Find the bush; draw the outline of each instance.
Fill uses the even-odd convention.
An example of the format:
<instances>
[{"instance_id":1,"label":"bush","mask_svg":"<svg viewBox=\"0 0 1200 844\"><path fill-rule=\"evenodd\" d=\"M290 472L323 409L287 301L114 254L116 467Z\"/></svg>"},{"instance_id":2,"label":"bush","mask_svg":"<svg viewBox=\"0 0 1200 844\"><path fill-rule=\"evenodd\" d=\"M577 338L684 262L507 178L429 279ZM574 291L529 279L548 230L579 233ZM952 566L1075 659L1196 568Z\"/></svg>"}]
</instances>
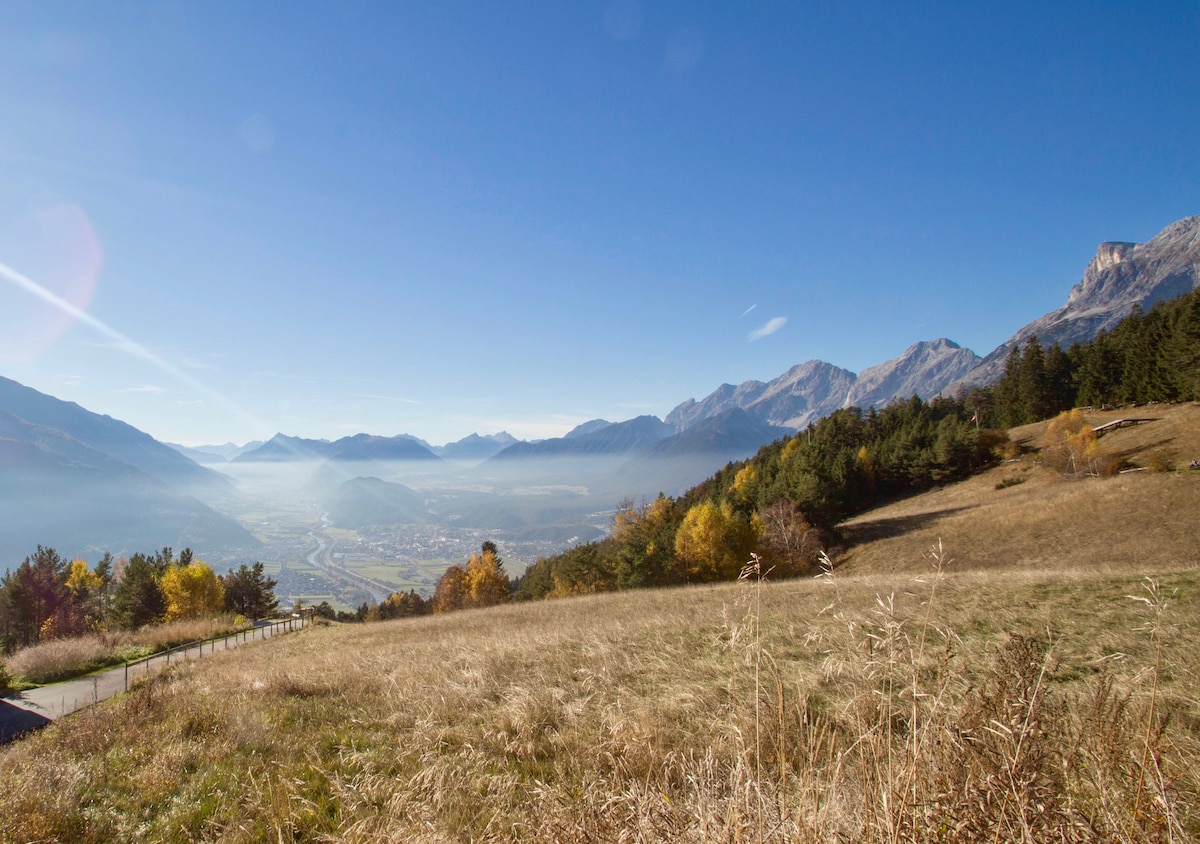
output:
<instances>
[{"instance_id":1,"label":"bush","mask_svg":"<svg viewBox=\"0 0 1200 844\"><path fill-rule=\"evenodd\" d=\"M1079 410L1063 411L1051 422L1047 429L1042 454L1045 463L1064 477L1076 478L1086 475L1109 476L1120 470L1119 464L1113 460L1099 444L1097 434L1087 423Z\"/></svg>"},{"instance_id":2,"label":"bush","mask_svg":"<svg viewBox=\"0 0 1200 844\"><path fill-rule=\"evenodd\" d=\"M1150 472L1161 473L1173 471L1175 467L1170 454L1163 449L1159 448L1150 452L1146 457L1145 466Z\"/></svg>"},{"instance_id":3,"label":"bush","mask_svg":"<svg viewBox=\"0 0 1200 844\"><path fill-rule=\"evenodd\" d=\"M217 618L188 620L146 627L139 631L89 635L49 640L16 652L8 660L8 670L17 678L33 683L44 684L80 676L101 668L117 665L177 646L230 633L239 628L235 618L225 616Z\"/></svg>"},{"instance_id":4,"label":"bush","mask_svg":"<svg viewBox=\"0 0 1200 844\"><path fill-rule=\"evenodd\" d=\"M2 660L0 662L0 695L7 694L12 688L12 678Z\"/></svg>"},{"instance_id":5,"label":"bush","mask_svg":"<svg viewBox=\"0 0 1200 844\"><path fill-rule=\"evenodd\" d=\"M31 683L48 683L76 676L113 663L112 652L109 645L100 635L51 640L20 650L9 658L8 665L14 675Z\"/></svg>"}]
</instances>

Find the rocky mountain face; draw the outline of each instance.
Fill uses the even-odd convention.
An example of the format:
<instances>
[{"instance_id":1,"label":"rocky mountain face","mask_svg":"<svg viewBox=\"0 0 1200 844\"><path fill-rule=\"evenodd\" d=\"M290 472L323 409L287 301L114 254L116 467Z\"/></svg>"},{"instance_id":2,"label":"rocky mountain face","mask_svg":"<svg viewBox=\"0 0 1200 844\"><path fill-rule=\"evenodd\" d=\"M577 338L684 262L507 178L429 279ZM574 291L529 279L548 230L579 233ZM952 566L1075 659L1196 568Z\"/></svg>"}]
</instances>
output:
<instances>
[{"instance_id":1,"label":"rocky mountain face","mask_svg":"<svg viewBox=\"0 0 1200 844\"><path fill-rule=\"evenodd\" d=\"M913 394L926 398L936 395L951 382L961 378L980 362L980 357L944 338L915 344L897 358L868 368L857 374L821 361L811 361L794 367L770 382L749 381L737 386L723 385L701 401L689 400L678 405L665 419L681 431L735 408L744 410L763 423L792 430L800 429L840 408L850 406L883 406L895 399L910 398Z\"/></svg>"},{"instance_id":2,"label":"rocky mountain face","mask_svg":"<svg viewBox=\"0 0 1200 844\"><path fill-rule=\"evenodd\" d=\"M1146 243L1103 242L1086 268L1082 279L1071 291L1064 306L1028 324L984 358L980 365L951 387L981 385L993 382L1003 374L1005 362L1013 346L1022 344L1033 335L1046 347L1056 342L1065 350L1075 343L1091 339L1102 330L1111 330L1137 305L1147 311L1156 303L1178 297L1200 286L1200 214L1175 222Z\"/></svg>"},{"instance_id":3,"label":"rocky mountain face","mask_svg":"<svg viewBox=\"0 0 1200 844\"><path fill-rule=\"evenodd\" d=\"M794 429L798 429L842 406L855 380L855 373L819 360L812 360L793 367L770 382L747 381L737 386L724 384L699 402L690 399L680 404L667 415L665 421L681 432L698 423L735 408L747 411L753 416L769 424Z\"/></svg>"},{"instance_id":4,"label":"rocky mountain face","mask_svg":"<svg viewBox=\"0 0 1200 844\"><path fill-rule=\"evenodd\" d=\"M897 358L865 369L858 376L846 399L845 406L882 407L894 400L909 398L914 395L929 398L938 394L949 384L961 378L977 366L983 360L971 350L964 348L945 338L931 341L923 341L913 345Z\"/></svg>"}]
</instances>

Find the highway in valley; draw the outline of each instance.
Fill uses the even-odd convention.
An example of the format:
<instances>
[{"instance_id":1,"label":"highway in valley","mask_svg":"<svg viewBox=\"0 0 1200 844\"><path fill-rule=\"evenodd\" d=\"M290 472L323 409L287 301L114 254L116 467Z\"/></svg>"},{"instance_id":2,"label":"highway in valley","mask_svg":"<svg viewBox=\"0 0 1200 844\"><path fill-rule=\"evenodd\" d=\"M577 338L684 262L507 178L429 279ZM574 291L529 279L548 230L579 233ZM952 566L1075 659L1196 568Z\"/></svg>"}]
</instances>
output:
<instances>
[{"instance_id":1,"label":"highway in valley","mask_svg":"<svg viewBox=\"0 0 1200 844\"><path fill-rule=\"evenodd\" d=\"M333 548L336 541L320 530L310 531L307 535L318 543L317 548L307 556L308 563L335 580L352 584L368 591L376 602L381 603L396 589L392 587L362 575L349 569L333 557ZM328 525L328 519L326 514L322 514L322 526Z\"/></svg>"}]
</instances>

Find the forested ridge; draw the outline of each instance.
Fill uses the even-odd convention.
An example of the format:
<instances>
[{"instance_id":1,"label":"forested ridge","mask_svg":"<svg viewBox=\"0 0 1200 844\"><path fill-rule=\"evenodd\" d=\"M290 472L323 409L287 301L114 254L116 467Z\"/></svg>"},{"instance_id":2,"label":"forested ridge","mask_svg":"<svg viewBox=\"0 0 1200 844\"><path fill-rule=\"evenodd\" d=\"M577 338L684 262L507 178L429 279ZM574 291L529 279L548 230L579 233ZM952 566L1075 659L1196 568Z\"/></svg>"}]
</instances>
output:
<instances>
[{"instance_id":1,"label":"forested ridge","mask_svg":"<svg viewBox=\"0 0 1200 844\"><path fill-rule=\"evenodd\" d=\"M928 402L916 397L879 409L844 408L790 437L769 444L750 460L730 464L677 499L661 496L651 502L623 502L615 516L611 536L538 560L514 586L516 599L535 599L609 590L736 579L753 552L760 554L776 578L813 572L821 550L837 543L837 523L886 500L959 479L986 467L1014 448L1007 441L1006 428L1047 419L1074 407L1200 400L1200 292L1195 291L1142 312L1138 307L1114 329L1064 351L1056 344L1044 349L1035 336L1011 350L1004 375L996 384Z\"/></svg>"},{"instance_id":2,"label":"forested ridge","mask_svg":"<svg viewBox=\"0 0 1200 844\"><path fill-rule=\"evenodd\" d=\"M1057 344L1045 348L1032 336L1021 346L1012 347L1004 375L995 385L973 391L966 399L986 425L1004 429L1045 419L1072 407L1120 406L1138 403L1200 400L1200 291L1193 292L1156 305L1144 314L1138 307L1111 332L1101 331L1091 342L1076 344L1064 352Z\"/></svg>"}]
</instances>

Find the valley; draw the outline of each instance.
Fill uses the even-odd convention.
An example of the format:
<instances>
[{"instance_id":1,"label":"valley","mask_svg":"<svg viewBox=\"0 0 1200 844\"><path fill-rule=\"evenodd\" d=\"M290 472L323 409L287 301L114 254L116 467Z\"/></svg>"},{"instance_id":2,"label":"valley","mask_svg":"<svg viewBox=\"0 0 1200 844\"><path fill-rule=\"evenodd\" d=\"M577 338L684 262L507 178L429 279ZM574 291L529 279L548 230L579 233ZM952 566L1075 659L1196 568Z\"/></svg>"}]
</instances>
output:
<instances>
[{"instance_id":1,"label":"valley","mask_svg":"<svg viewBox=\"0 0 1200 844\"><path fill-rule=\"evenodd\" d=\"M519 519L508 519L510 527L485 528L452 524L466 519L457 511L448 512L439 520L431 516L420 521L378 524L370 522L349 527L335 525L326 506L317 498L296 491L295 476L283 483L266 483L266 471L259 469L252 474L241 472L239 486L243 494L214 501L214 508L239 522L261 542L250 560L244 552L205 556L209 562L226 568L261 560L268 575L277 581L276 593L284 607L300 601L309 606L326 601L337 610L353 611L365 603L382 601L390 592L415 590L426 597L448 566L462 563L488 539L498 544L508 572L515 576L540 557L556 553L571 536L554 533L538 539L539 526L523 528ZM420 493L431 501L485 500L495 492L431 486ZM546 499L552 490L518 488L507 496L509 515ZM577 512L577 528L591 538L606 529L612 512L587 513L584 507Z\"/></svg>"}]
</instances>

